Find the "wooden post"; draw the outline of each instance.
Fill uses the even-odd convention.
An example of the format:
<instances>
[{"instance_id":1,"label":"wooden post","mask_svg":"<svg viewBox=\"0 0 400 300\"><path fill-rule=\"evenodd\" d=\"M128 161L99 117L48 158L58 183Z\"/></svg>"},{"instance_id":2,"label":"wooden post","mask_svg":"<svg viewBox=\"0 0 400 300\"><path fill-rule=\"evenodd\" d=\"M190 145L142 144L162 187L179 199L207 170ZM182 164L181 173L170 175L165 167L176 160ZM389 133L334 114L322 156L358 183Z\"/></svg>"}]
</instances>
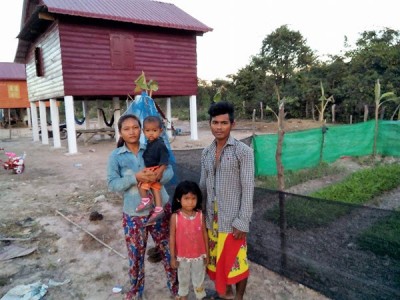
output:
<instances>
[{"instance_id":1,"label":"wooden post","mask_svg":"<svg viewBox=\"0 0 400 300\"><path fill-rule=\"evenodd\" d=\"M312 118L315 122L315 107L314 100L312 100L311 103L311 108Z\"/></svg>"},{"instance_id":2,"label":"wooden post","mask_svg":"<svg viewBox=\"0 0 400 300\"><path fill-rule=\"evenodd\" d=\"M306 119L308 119L309 115L309 107L308 109L309 104L308 101L306 101L305 114Z\"/></svg>"},{"instance_id":3,"label":"wooden post","mask_svg":"<svg viewBox=\"0 0 400 300\"><path fill-rule=\"evenodd\" d=\"M252 134L254 137L255 133L255 119L256 109L253 109L252 120Z\"/></svg>"},{"instance_id":4,"label":"wooden post","mask_svg":"<svg viewBox=\"0 0 400 300\"><path fill-rule=\"evenodd\" d=\"M351 114L350 117L349 123L352 124L352 120L353 116Z\"/></svg>"},{"instance_id":5,"label":"wooden post","mask_svg":"<svg viewBox=\"0 0 400 300\"><path fill-rule=\"evenodd\" d=\"M260 119L263 120L263 102L260 102Z\"/></svg>"},{"instance_id":6,"label":"wooden post","mask_svg":"<svg viewBox=\"0 0 400 300\"><path fill-rule=\"evenodd\" d=\"M364 121L365 123L368 119L368 114L369 112L368 105L364 105Z\"/></svg>"},{"instance_id":7,"label":"wooden post","mask_svg":"<svg viewBox=\"0 0 400 300\"><path fill-rule=\"evenodd\" d=\"M10 140L12 136L11 129L11 108L9 108L8 111L8 120L9 134L9 138Z\"/></svg>"},{"instance_id":8,"label":"wooden post","mask_svg":"<svg viewBox=\"0 0 400 300\"><path fill-rule=\"evenodd\" d=\"M380 119L383 120L384 119L385 107L382 107L380 115Z\"/></svg>"},{"instance_id":9,"label":"wooden post","mask_svg":"<svg viewBox=\"0 0 400 300\"><path fill-rule=\"evenodd\" d=\"M335 123L335 112L336 104L333 104L331 108L332 114L332 123Z\"/></svg>"}]
</instances>

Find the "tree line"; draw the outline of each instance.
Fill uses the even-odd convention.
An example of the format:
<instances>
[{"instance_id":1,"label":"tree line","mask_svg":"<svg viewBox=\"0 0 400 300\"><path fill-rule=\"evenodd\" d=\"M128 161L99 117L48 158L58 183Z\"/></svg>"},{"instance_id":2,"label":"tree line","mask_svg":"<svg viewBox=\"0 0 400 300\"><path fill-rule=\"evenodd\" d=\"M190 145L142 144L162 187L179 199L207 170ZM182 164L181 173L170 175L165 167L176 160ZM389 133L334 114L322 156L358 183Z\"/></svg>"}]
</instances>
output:
<instances>
[{"instance_id":1,"label":"tree line","mask_svg":"<svg viewBox=\"0 0 400 300\"><path fill-rule=\"evenodd\" d=\"M329 55L327 60L322 60L307 44L306 40L299 31L290 30L287 25L283 25L264 38L259 52L251 58L250 63L242 68L235 74L227 75L228 80L215 79L211 83L198 79L198 102L200 107L208 107L217 91L221 92L222 99L234 103L239 118L250 118L256 109L258 118L262 116L262 111L268 107L275 111L278 110L277 88L280 95L286 99L285 109L288 118L312 118L318 121L321 102L330 99L329 106L335 104L335 110L327 106L323 118L330 122L334 118L336 122L348 123L350 119L354 122L361 122L366 119L373 119L375 108L375 89L376 81L380 82L382 92L390 92L396 95L400 95L400 31L387 28L377 31L365 31L360 34L353 48L349 46L345 36L344 43L344 51L339 55ZM400 120L399 102L389 101L381 106L380 117L386 119ZM331 116L334 110L335 116Z\"/></svg>"}]
</instances>

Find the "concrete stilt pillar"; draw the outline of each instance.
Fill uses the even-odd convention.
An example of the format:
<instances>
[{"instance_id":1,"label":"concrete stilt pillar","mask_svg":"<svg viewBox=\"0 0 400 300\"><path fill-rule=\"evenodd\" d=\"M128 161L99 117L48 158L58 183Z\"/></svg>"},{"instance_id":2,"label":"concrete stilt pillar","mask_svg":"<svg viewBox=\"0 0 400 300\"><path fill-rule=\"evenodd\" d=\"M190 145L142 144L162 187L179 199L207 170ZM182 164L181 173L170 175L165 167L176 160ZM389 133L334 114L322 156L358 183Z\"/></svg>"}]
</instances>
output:
<instances>
[{"instance_id":1,"label":"concrete stilt pillar","mask_svg":"<svg viewBox=\"0 0 400 300\"><path fill-rule=\"evenodd\" d=\"M65 110L66 123L67 127L68 143L68 153L71 154L75 154L78 152L77 149L76 130L75 128L74 107L73 96L64 96Z\"/></svg>"},{"instance_id":2,"label":"concrete stilt pillar","mask_svg":"<svg viewBox=\"0 0 400 300\"><path fill-rule=\"evenodd\" d=\"M83 124L85 129L90 129L90 125L88 113L88 102L89 101L86 100L82 101L83 118L84 116L85 120L84 124Z\"/></svg>"},{"instance_id":3,"label":"concrete stilt pillar","mask_svg":"<svg viewBox=\"0 0 400 300\"><path fill-rule=\"evenodd\" d=\"M61 146L60 132L59 123L59 112L56 99L50 99L50 104L51 120L53 136L53 140L54 148L60 148Z\"/></svg>"},{"instance_id":4,"label":"concrete stilt pillar","mask_svg":"<svg viewBox=\"0 0 400 300\"><path fill-rule=\"evenodd\" d=\"M30 128L32 127L31 114L31 110L28 106L28 108L26 108L27 118L28 124L26 125Z\"/></svg>"},{"instance_id":5,"label":"concrete stilt pillar","mask_svg":"<svg viewBox=\"0 0 400 300\"><path fill-rule=\"evenodd\" d=\"M172 120L171 103L171 99L169 96L166 100L166 109L167 127L167 135L170 139L173 135L172 130Z\"/></svg>"},{"instance_id":6,"label":"concrete stilt pillar","mask_svg":"<svg viewBox=\"0 0 400 300\"><path fill-rule=\"evenodd\" d=\"M34 142L38 142L40 140L39 135L38 116L37 111L36 102L31 102L30 104L31 108L31 112L32 128L33 140Z\"/></svg>"},{"instance_id":7,"label":"concrete stilt pillar","mask_svg":"<svg viewBox=\"0 0 400 300\"><path fill-rule=\"evenodd\" d=\"M40 120L41 134L41 138L42 144L46 144L45 145L49 144L48 133L47 125L46 106L46 102L44 101L39 101L39 108Z\"/></svg>"},{"instance_id":8,"label":"concrete stilt pillar","mask_svg":"<svg viewBox=\"0 0 400 300\"><path fill-rule=\"evenodd\" d=\"M114 122L115 136L115 140L118 141L119 137L119 133L117 123L121 115L119 97L113 97L112 101L113 105L114 113Z\"/></svg>"},{"instance_id":9,"label":"concrete stilt pillar","mask_svg":"<svg viewBox=\"0 0 400 300\"><path fill-rule=\"evenodd\" d=\"M190 123L191 139L194 140L198 140L198 136L197 119L197 110L196 97L197 96L193 95L191 96L190 97Z\"/></svg>"}]
</instances>

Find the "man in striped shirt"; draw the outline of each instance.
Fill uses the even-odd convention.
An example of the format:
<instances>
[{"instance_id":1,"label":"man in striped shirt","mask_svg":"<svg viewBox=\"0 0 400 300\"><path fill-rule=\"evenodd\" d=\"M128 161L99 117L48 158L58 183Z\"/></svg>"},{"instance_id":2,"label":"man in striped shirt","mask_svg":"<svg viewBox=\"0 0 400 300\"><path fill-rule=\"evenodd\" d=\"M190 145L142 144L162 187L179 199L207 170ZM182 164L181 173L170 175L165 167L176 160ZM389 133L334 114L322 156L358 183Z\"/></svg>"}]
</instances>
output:
<instances>
[{"instance_id":1,"label":"man in striped shirt","mask_svg":"<svg viewBox=\"0 0 400 300\"><path fill-rule=\"evenodd\" d=\"M231 103L225 102L216 102L209 109L211 131L215 138L211 145L203 150L201 160L201 173L200 186L205 197L206 224L208 229L210 256L210 263L207 267L207 273L214 282L219 298L228 299L242 299L245 291L249 274L249 267L247 259L247 250L246 235L249 229L253 207L254 181L254 161L253 150L245 144L233 138L230 134L235 125L234 118L234 109ZM234 296L232 284L236 284L236 292Z\"/></svg>"}]
</instances>

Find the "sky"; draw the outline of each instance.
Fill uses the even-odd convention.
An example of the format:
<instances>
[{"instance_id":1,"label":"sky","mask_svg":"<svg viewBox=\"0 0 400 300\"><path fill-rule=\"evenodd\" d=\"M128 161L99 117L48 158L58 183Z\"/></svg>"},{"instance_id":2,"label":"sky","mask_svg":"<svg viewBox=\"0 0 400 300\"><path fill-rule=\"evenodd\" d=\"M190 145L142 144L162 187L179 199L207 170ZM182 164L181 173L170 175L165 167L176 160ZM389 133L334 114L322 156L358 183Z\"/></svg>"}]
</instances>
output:
<instances>
[{"instance_id":1,"label":"sky","mask_svg":"<svg viewBox=\"0 0 400 300\"><path fill-rule=\"evenodd\" d=\"M400 31L399 3L395 0L334 0L230 0L161 0L174 4L214 30L197 37L198 77L205 80L224 79L230 74L234 74L240 69L244 67L251 61L251 57L259 53L264 38L283 25L288 25L290 30L299 31L306 40L308 46L321 57L331 54L340 54L344 49L344 37L347 36L350 45L354 45L361 32L368 30L381 30L386 27ZM11 0L0 11L0 62L13 62L18 41L15 37L19 34L23 0Z\"/></svg>"}]
</instances>

